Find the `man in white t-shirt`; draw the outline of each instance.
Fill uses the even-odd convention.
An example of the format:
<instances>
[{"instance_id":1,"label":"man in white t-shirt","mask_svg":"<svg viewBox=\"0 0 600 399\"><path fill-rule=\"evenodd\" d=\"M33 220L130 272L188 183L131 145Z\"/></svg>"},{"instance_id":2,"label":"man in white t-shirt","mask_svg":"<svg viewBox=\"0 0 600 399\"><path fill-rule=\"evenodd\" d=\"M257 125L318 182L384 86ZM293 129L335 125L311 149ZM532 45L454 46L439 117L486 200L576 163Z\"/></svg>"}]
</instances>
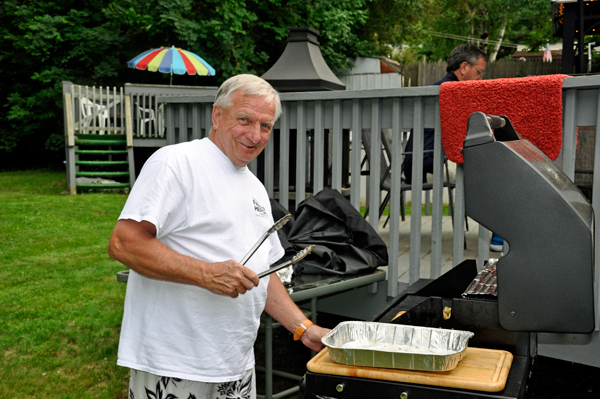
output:
<instances>
[{"instance_id":1,"label":"man in white t-shirt","mask_svg":"<svg viewBox=\"0 0 600 399\"><path fill-rule=\"evenodd\" d=\"M261 312L266 311L308 347L317 351L322 349L321 339L329 330L313 325L293 302L276 274L259 279L257 275L283 256L284 251L275 233L270 236L244 266L238 263L256 242L273 224L269 199L264 187L246 166L257 157L267 144L274 124L282 111L278 93L264 80L252 75L238 75L227 80L219 89L212 112L212 129L208 138L164 147L147 160L130 194L113 232L109 246L109 255L130 268L117 364L131 369L129 398L164 397L195 398L256 397L253 345L257 335Z\"/></svg>"}]
</instances>

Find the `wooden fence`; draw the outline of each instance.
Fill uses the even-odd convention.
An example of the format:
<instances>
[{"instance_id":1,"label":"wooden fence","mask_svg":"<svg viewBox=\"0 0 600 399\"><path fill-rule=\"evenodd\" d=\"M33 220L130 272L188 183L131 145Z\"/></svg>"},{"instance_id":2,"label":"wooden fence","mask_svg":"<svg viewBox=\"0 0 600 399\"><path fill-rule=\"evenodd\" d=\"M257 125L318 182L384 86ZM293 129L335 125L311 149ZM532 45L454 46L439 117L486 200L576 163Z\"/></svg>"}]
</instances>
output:
<instances>
[{"instance_id":1,"label":"wooden fence","mask_svg":"<svg viewBox=\"0 0 600 399\"><path fill-rule=\"evenodd\" d=\"M555 60L549 63L538 60L518 61L520 60L502 60L487 64L484 79L512 78L516 77L535 76L561 73L561 60ZM446 75L447 62L443 61L433 61L431 62L421 62L408 64L403 71L403 80L402 87L417 86L425 86L432 85Z\"/></svg>"}]
</instances>

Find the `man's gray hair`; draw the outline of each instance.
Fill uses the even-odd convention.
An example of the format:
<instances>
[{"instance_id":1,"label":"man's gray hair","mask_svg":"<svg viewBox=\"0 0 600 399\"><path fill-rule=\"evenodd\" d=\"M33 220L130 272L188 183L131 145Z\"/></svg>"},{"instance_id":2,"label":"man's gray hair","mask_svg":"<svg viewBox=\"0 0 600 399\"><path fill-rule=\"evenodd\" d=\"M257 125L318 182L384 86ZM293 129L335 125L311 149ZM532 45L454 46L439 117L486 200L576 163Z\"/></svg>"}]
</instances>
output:
<instances>
[{"instance_id":1,"label":"man's gray hair","mask_svg":"<svg viewBox=\"0 0 600 399\"><path fill-rule=\"evenodd\" d=\"M487 55L480 49L476 46L471 44L464 44L458 46L454 48L448 57L447 62L447 72L451 72L455 71L459 69L461 64L465 61L474 66L482 56L487 62Z\"/></svg>"},{"instance_id":2,"label":"man's gray hair","mask_svg":"<svg viewBox=\"0 0 600 399\"><path fill-rule=\"evenodd\" d=\"M275 104L275 120L277 120L281 113L281 101L278 93L268 82L261 78L250 74L240 74L230 78L223 83L218 90L214 104L226 108L231 107L233 96L237 90L242 90L244 95L254 95L263 97L268 101L274 100Z\"/></svg>"}]
</instances>

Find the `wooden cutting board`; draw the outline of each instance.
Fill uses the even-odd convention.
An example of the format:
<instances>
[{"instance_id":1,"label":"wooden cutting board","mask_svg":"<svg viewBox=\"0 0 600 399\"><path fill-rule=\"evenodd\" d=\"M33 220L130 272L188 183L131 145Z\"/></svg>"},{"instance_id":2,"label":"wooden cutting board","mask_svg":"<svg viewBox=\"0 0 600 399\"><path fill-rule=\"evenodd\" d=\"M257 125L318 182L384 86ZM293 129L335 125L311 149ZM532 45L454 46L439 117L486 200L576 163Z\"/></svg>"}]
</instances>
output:
<instances>
[{"instance_id":1,"label":"wooden cutting board","mask_svg":"<svg viewBox=\"0 0 600 399\"><path fill-rule=\"evenodd\" d=\"M434 372L353 366L340 364L333 361L327 349L323 350L307 363L307 369L314 373L326 374L383 380L454 388L492 392L498 392L504 389L512 362L514 356L509 352L505 351L468 347L465 355L456 368L450 371L442 372Z\"/></svg>"}]
</instances>

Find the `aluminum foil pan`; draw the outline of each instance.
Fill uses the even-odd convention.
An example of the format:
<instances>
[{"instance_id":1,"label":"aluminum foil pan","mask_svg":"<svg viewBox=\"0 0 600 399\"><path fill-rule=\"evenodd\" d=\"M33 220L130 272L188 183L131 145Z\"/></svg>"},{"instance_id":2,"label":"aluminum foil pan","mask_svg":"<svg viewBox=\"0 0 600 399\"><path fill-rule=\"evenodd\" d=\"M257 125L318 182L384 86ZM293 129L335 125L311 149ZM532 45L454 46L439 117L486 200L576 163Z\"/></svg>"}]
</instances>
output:
<instances>
[{"instance_id":1,"label":"aluminum foil pan","mask_svg":"<svg viewBox=\"0 0 600 399\"><path fill-rule=\"evenodd\" d=\"M348 365L427 371L446 371L454 369L465 354L469 339L475 334L467 331L453 330L371 322L356 322L352 321L341 323L321 339L328 349L331 357L335 362Z\"/></svg>"}]
</instances>

